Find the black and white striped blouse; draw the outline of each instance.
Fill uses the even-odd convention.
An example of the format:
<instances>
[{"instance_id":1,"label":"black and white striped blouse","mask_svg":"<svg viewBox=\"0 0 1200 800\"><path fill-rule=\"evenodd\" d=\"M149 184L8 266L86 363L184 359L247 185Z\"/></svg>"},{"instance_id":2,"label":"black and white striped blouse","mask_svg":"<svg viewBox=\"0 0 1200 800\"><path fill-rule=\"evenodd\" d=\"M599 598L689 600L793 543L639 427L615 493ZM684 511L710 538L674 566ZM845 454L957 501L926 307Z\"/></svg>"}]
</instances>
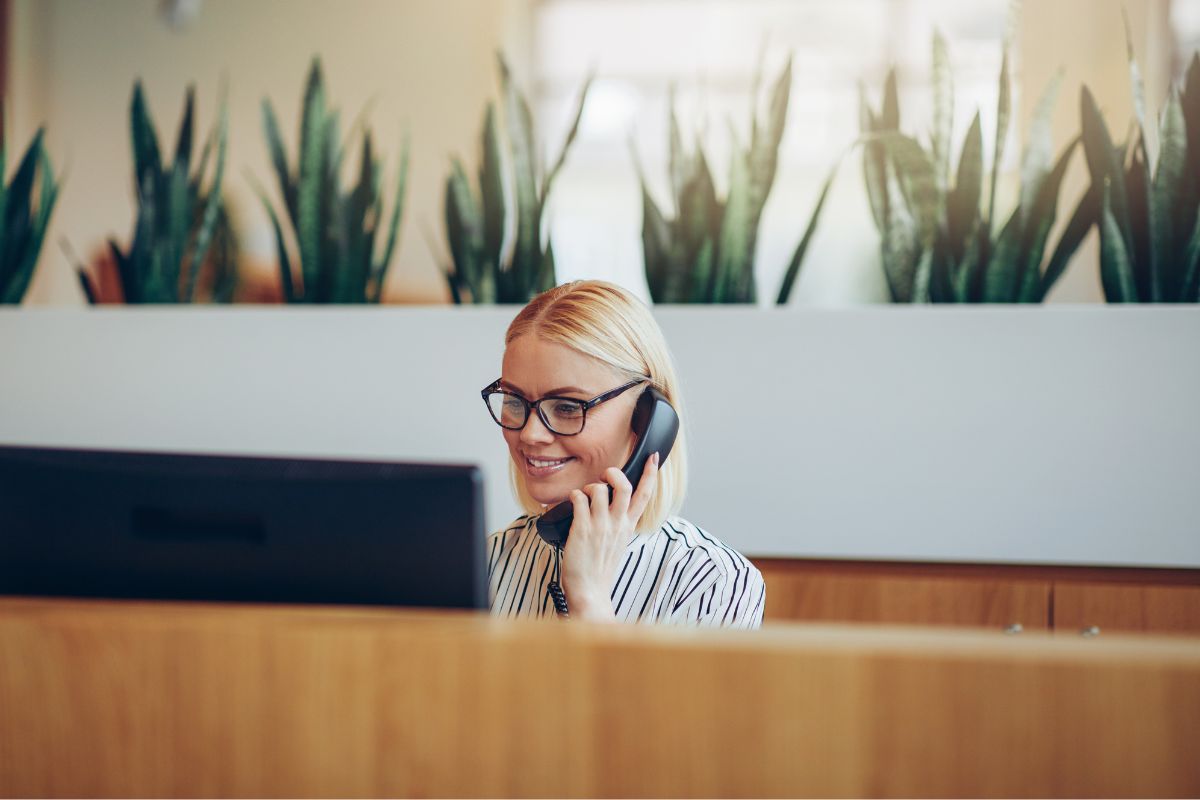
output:
<instances>
[{"instance_id":1,"label":"black and white striped blouse","mask_svg":"<svg viewBox=\"0 0 1200 800\"><path fill-rule=\"evenodd\" d=\"M762 623L766 587L760 572L746 558L690 522L678 517L669 517L656 532L633 535L611 593L615 615L619 621L756 628ZM522 516L505 528L488 536L489 601L494 617L552 617L556 614L549 583L558 582L562 552L542 539L536 532L536 517Z\"/></svg>"}]
</instances>

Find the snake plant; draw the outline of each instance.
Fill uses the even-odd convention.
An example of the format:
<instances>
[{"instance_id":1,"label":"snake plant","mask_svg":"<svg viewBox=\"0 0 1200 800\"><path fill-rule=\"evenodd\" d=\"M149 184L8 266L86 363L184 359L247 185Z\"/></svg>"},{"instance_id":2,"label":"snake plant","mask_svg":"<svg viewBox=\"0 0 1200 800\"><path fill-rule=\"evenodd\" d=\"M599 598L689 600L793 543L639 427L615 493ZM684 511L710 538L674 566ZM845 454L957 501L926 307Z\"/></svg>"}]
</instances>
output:
<instances>
[{"instance_id":1,"label":"snake plant","mask_svg":"<svg viewBox=\"0 0 1200 800\"><path fill-rule=\"evenodd\" d=\"M503 55L498 57L504 108L505 135L502 135L493 102L486 109L481 137L481 158L477 192L472 186L461 160L453 156L445 190L445 226L452 263L442 266L454 303L523 303L556 284L553 248L548 234L543 248L541 231L548 195L578 131L591 79L586 80L580 92L570 128L556 159L548 170L540 160L531 112L526 98L516 84ZM506 183L504 157L506 149L511 168L509 180L514 188L515 207L510 207L504 189ZM510 221L515 227L510 250L506 255L505 234Z\"/></svg>"},{"instance_id":2,"label":"snake plant","mask_svg":"<svg viewBox=\"0 0 1200 800\"><path fill-rule=\"evenodd\" d=\"M881 237L881 263L894 302L1040 302L1062 274L1091 224L1087 198L1078 206L1049 258L1045 259L1050 230L1054 224L1062 180L1079 139L1073 141L1054 159L1050 122L1062 75L1053 79L1036 106L1021 163L1021 183L1018 207L999 226L995 192L1012 110L1007 46L1003 52L991 173L985 188L982 130L978 111L967 133L951 180L951 123L953 116L953 87L946 42L939 33L933 39L934 109L932 131L928 147L901 132L895 72L888 74L882 106L878 112L861 100L861 123L864 134L864 170L873 219Z\"/></svg>"},{"instance_id":3,"label":"snake plant","mask_svg":"<svg viewBox=\"0 0 1200 800\"><path fill-rule=\"evenodd\" d=\"M21 302L32 278L59 190L44 143L44 131L39 129L24 154L11 180L6 185L3 181L7 160L7 142L0 143L0 304L17 304Z\"/></svg>"},{"instance_id":4,"label":"snake plant","mask_svg":"<svg viewBox=\"0 0 1200 800\"><path fill-rule=\"evenodd\" d=\"M163 162L158 138L140 80L135 83L130 109L131 137L137 209L132 241L125 252L113 238L107 243L117 270L124 303L191 303L197 298L197 287L221 218L221 190L226 154L228 114L222 101L219 120L210 134L193 169L195 100L193 87L188 88L172 163ZM98 303L99 287L92 275L80 266L78 276L89 303ZM217 157L206 189L203 184L214 149Z\"/></svg>"},{"instance_id":5,"label":"snake plant","mask_svg":"<svg viewBox=\"0 0 1200 800\"><path fill-rule=\"evenodd\" d=\"M283 213L278 213L262 187L256 188L274 229L284 300L290 303L379 303L396 244L402 215L409 159L407 136L402 146L390 219L384 219L382 183L383 165L375 151L370 130L362 126L358 178L352 186L343 190L340 176L346 144L341 138L338 111L329 107L320 60L314 57L308 75L300 121L299 148L293 167L289 162L273 107L267 98L262 103L264 132L284 204ZM285 212L297 243L299 269L296 275L280 220ZM381 251L376 243L386 221L386 237Z\"/></svg>"},{"instance_id":6,"label":"snake plant","mask_svg":"<svg viewBox=\"0 0 1200 800\"><path fill-rule=\"evenodd\" d=\"M1200 302L1200 52L1193 56L1182 92L1173 89L1160 114L1158 159L1151 158L1146 136L1144 88L1131 44L1127 45L1137 124L1133 142L1115 146L1089 88L1082 89L1081 106L1084 148L1092 181L1089 198L1099 226L1101 279L1107 302Z\"/></svg>"},{"instance_id":7,"label":"snake plant","mask_svg":"<svg viewBox=\"0 0 1200 800\"><path fill-rule=\"evenodd\" d=\"M646 276L652 299L657 303L754 303L757 297L754 260L760 218L775 178L779 147L786 119L791 85L791 62L790 58L772 89L766 121L753 114L749 144L744 149L735 139L726 198L718 198L708 163L699 140L692 151L685 147L672 101L669 124L669 174L675 214L670 218L654 202L639 164L643 204L643 251ZM790 268L780 298L783 303L800 264L794 257L795 269ZM809 237L805 237L799 250L801 260ZM823 204L824 195L809 228L813 226ZM757 100L757 78L754 93Z\"/></svg>"}]
</instances>

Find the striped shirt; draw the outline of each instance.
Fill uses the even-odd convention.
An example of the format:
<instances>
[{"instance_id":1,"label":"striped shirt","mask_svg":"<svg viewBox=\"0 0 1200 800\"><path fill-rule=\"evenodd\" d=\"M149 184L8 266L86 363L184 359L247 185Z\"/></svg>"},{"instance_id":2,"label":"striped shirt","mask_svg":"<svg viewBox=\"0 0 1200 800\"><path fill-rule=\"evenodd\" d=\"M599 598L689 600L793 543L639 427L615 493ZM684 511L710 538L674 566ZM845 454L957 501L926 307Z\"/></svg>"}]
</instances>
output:
<instances>
[{"instance_id":1,"label":"striped shirt","mask_svg":"<svg viewBox=\"0 0 1200 800\"><path fill-rule=\"evenodd\" d=\"M669 517L657 531L632 536L610 595L617 620L628 622L757 628L762 622L766 587L760 572L747 559L700 528L679 517ZM559 581L562 551L544 541L536 532L536 517L523 515L505 528L487 537L489 601L493 617L554 617L556 613L549 585Z\"/></svg>"}]
</instances>

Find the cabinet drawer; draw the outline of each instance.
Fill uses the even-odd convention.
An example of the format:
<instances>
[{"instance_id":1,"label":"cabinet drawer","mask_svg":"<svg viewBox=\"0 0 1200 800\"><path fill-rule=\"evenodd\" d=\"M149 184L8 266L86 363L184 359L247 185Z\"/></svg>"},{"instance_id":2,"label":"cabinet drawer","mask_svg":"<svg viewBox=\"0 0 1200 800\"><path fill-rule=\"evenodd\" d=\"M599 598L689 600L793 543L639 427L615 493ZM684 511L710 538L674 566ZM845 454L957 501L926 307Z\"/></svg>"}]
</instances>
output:
<instances>
[{"instance_id":1,"label":"cabinet drawer","mask_svg":"<svg viewBox=\"0 0 1200 800\"><path fill-rule=\"evenodd\" d=\"M804 568L803 563L758 563L767 585L765 620L852 622L888 624L951 625L1003 628L1017 623L1027 630L1049 628L1051 583L1047 581L909 574L890 574L881 571L857 572L850 566Z\"/></svg>"},{"instance_id":2,"label":"cabinet drawer","mask_svg":"<svg viewBox=\"0 0 1200 800\"><path fill-rule=\"evenodd\" d=\"M1094 627L1101 630L1187 633L1200 634L1200 586L1077 582L1054 583L1053 621L1055 629L1061 631L1081 630Z\"/></svg>"}]
</instances>

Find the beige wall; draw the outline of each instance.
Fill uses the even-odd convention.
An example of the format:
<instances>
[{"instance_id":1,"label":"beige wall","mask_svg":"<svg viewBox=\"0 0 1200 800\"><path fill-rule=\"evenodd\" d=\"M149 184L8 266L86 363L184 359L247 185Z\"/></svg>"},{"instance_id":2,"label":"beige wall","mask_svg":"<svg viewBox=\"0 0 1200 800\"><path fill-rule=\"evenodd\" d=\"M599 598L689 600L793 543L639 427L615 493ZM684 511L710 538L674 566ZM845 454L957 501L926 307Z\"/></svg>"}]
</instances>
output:
<instances>
[{"instance_id":1,"label":"beige wall","mask_svg":"<svg viewBox=\"0 0 1200 800\"><path fill-rule=\"evenodd\" d=\"M519 74L528 74L530 0L204 0L202 13L192 28L176 33L159 20L157 0L14 0L10 134L23 143L40 121L48 122L51 154L69 174L28 303L76 304L83 300L58 240L63 237L83 256L110 235L127 236L132 222L127 111L132 80L141 75L162 136L173 138L187 82L197 83L202 126L211 124L219 83L227 77L232 125L228 186L241 215L248 251L265 262L274 258L267 219L251 190L247 172L273 187L260 127L260 98L271 96L292 146L304 77L311 54L322 53L329 87L346 120L373 99L371 120L393 168L402 130L411 130L413 161L399 257L393 268L390 296L397 300L442 302L447 296L424 231L441 243L442 184L451 152L473 159L483 106L496 89L493 53L502 46L512 54ZM1039 92L1060 65L1066 76L1054 123L1059 148L1077 130L1079 87L1086 79L1104 108L1115 135L1121 135L1132 112L1120 9L1127 7L1147 82L1149 107L1156 109L1166 93L1168 0L1030 0L1024 4L1019 30L1022 81L1018 131L1023 135ZM1092 239L1051 297L1062 302L1101 300ZM1067 216L1088 182L1079 156L1063 192L1062 218Z\"/></svg>"},{"instance_id":2,"label":"beige wall","mask_svg":"<svg viewBox=\"0 0 1200 800\"><path fill-rule=\"evenodd\" d=\"M289 147L294 149L303 84L311 54L322 53L328 87L346 122L373 99L372 126L388 157L388 175L393 175L403 129L412 133L411 180L398 260L394 262L391 289L404 299L441 301L448 296L421 228L427 225L440 239L442 189L448 156L456 151L473 160L484 104L496 85L494 52L501 46L513 50L518 67L528 62L520 33L526 0L206 0L194 27L176 33L159 20L157 0L14 0L11 129L16 141L24 141L42 120L48 123L51 154L69 173L28 302L67 304L84 302L58 241L63 235L81 256L111 234L127 237L133 222L127 111L133 79L142 77L161 136L173 141L187 83L196 82L201 126L211 125L221 78L228 80L231 122L227 184L243 219L248 249L264 258L274 258L267 218L245 174L249 172L274 190L260 125L260 98L272 97Z\"/></svg>"}]
</instances>

